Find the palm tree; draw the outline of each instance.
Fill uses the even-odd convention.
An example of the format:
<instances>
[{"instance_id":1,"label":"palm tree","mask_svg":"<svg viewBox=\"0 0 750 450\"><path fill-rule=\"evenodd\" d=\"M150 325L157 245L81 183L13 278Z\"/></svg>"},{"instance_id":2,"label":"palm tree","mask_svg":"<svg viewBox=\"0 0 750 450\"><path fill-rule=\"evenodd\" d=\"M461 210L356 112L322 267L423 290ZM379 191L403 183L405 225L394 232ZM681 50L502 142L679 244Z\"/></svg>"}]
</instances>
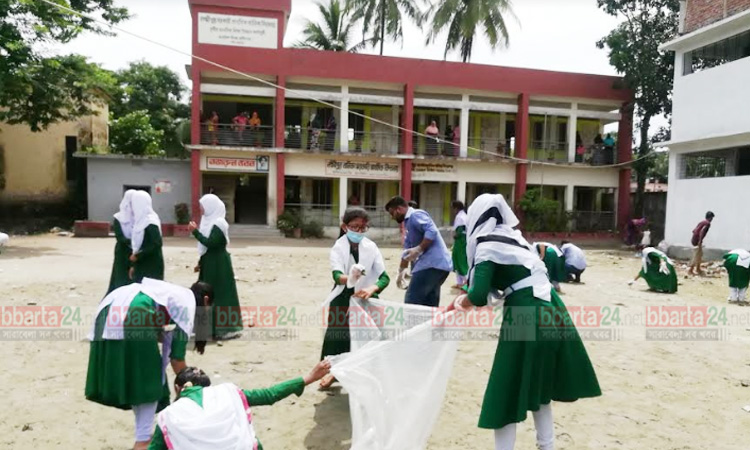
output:
<instances>
[{"instance_id":1,"label":"palm tree","mask_svg":"<svg viewBox=\"0 0 750 450\"><path fill-rule=\"evenodd\" d=\"M363 35L370 38L363 39L363 43L368 42L375 46L380 45L380 55L383 55L384 42L387 37L400 42L403 38L403 19L404 14L414 21L417 25L421 25L424 16L416 0L349 0L350 7L354 11L353 20L363 20Z\"/></svg>"},{"instance_id":2,"label":"palm tree","mask_svg":"<svg viewBox=\"0 0 750 450\"><path fill-rule=\"evenodd\" d=\"M316 3L323 19L322 23L318 24L309 20L303 32L304 40L298 42L295 46L299 48L308 48L322 50L342 52L354 52L365 46L365 41L351 46L351 39L352 27L355 22L351 20L350 13L350 9L345 5L342 7L340 0L330 0L328 5L318 2Z\"/></svg>"},{"instance_id":3,"label":"palm tree","mask_svg":"<svg viewBox=\"0 0 750 450\"><path fill-rule=\"evenodd\" d=\"M439 0L438 4L432 7L426 16L433 15L431 27L427 39L427 44L434 42L438 34L447 28L448 34L445 49L444 58L451 51L459 49L462 61L467 63L470 59L475 36L482 29L488 40L493 50L499 46L504 46L508 44L509 37L504 16L506 13L515 17L511 11L510 0Z\"/></svg>"}]
</instances>

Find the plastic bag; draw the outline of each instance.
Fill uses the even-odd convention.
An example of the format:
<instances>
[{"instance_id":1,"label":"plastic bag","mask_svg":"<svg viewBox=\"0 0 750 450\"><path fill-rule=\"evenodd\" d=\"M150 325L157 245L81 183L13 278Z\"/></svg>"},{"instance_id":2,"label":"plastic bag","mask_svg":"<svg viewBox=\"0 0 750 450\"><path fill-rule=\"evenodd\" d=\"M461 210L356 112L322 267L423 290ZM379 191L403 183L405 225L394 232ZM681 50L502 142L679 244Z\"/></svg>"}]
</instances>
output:
<instances>
[{"instance_id":1,"label":"plastic bag","mask_svg":"<svg viewBox=\"0 0 750 450\"><path fill-rule=\"evenodd\" d=\"M456 353L458 340L447 340L443 328L450 320L440 320L456 312L444 314L433 308L371 299L367 301L351 298L350 313L351 352L333 357L331 372L349 393L352 428L352 450L415 450L424 449L439 414Z\"/></svg>"}]
</instances>

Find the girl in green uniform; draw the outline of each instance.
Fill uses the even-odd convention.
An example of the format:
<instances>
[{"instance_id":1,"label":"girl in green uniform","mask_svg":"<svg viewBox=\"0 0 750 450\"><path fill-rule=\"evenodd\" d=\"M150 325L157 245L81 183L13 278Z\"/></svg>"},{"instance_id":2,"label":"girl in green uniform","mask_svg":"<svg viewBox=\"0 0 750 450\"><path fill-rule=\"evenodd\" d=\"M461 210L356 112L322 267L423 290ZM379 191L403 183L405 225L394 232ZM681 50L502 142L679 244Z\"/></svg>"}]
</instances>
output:
<instances>
[{"instance_id":1,"label":"girl in green uniform","mask_svg":"<svg viewBox=\"0 0 750 450\"><path fill-rule=\"evenodd\" d=\"M634 279L627 284L631 285L640 278L645 278L650 290L663 293L676 293L678 288L677 275L672 262L664 253L652 247L643 248L642 261L642 269Z\"/></svg>"},{"instance_id":2,"label":"girl in green uniform","mask_svg":"<svg viewBox=\"0 0 750 450\"><path fill-rule=\"evenodd\" d=\"M386 272L383 258L376 244L364 236L369 228L369 215L363 208L353 207L345 212L341 226L342 234L331 249L330 258L332 273L335 286L323 305L328 305L327 328L321 353L321 359L350 351L349 314L349 303L352 296L367 300L371 297L375 297L389 285L390 280ZM329 375L320 384L321 389L328 389L336 379Z\"/></svg>"},{"instance_id":3,"label":"girl in green uniform","mask_svg":"<svg viewBox=\"0 0 750 450\"><path fill-rule=\"evenodd\" d=\"M561 293L560 282L566 281L566 273L564 267L565 260L562 251L554 245L546 242L540 242L534 244L534 245L538 252L547 269L548 277L557 293Z\"/></svg>"},{"instance_id":4,"label":"girl in green uniform","mask_svg":"<svg viewBox=\"0 0 750 450\"><path fill-rule=\"evenodd\" d=\"M129 274L130 264L129 258L132 253L131 246L132 231L134 220L134 216L131 204L132 196L136 191L134 190L127 190L124 194L119 207L119 211L114 216L113 230L115 235L116 241L113 264L109 286L107 291L107 295L114 290L131 282Z\"/></svg>"},{"instance_id":5,"label":"girl in green uniform","mask_svg":"<svg viewBox=\"0 0 750 450\"><path fill-rule=\"evenodd\" d=\"M242 321L236 284L230 254L226 251L229 243L228 224L225 218L226 214L226 208L223 202L214 194L206 194L200 200L202 216L199 229L195 222L191 222L189 227L198 242L198 250L200 257L198 265L195 269L199 274L199 280L208 283L213 287L214 297L214 310L212 326L213 339L225 339L236 337L242 329Z\"/></svg>"},{"instance_id":6,"label":"girl in green uniform","mask_svg":"<svg viewBox=\"0 0 750 450\"><path fill-rule=\"evenodd\" d=\"M496 450L512 450L515 443L516 424L525 420L528 411L532 411L537 432L538 447L543 450L554 449L554 436L552 412L550 404L552 400L568 402L601 395L597 378L584 346L562 300L553 290L545 272L545 267L530 244L514 228L520 223L502 195L484 194L475 200L468 211L467 230L468 237L467 254L470 269L468 294L459 296L449 308L465 311L473 307L487 305L489 296L496 297L504 296L503 320L498 347L485 394L478 427L495 430Z\"/></svg>"},{"instance_id":7,"label":"girl in green uniform","mask_svg":"<svg viewBox=\"0 0 750 450\"><path fill-rule=\"evenodd\" d=\"M745 302L746 294L750 281L750 252L743 249L736 249L724 255L724 266L728 272L730 292L728 300L730 303L735 302Z\"/></svg>"},{"instance_id":8,"label":"girl in green uniform","mask_svg":"<svg viewBox=\"0 0 750 450\"><path fill-rule=\"evenodd\" d=\"M153 209L151 196L143 191L136 191L132 196L132 205L134 216L134 222L131 240L132 253L130 257L131 264L130 277L133 281L139 283L145 278L164 280L164 265L162 249L161 221Z\"/></svg>"},{"instance_id":9,"label":"girl in green uniform","mask_svg":"<svg viewBox=\"0 0 750 450\"><path fill-rule=\"evenodd\" d=\"M452 204L453 211L455 215L454 224L454 242L452 250L452 259L454 271L456 273L457 281L454 289L462 289L466 282L466 277L468 273L468 264L466 254L466 220L467 216L463 202L455 200Z\"/></svg>"},{"instance_id":10,"label":"girl in green uniform","mask_svg":"<svg viewBox=\"0 0 750 450\"><path fill-rule=\"evenodd\" d=\"M99 304L94 327L88 337L91 342L85 392L86 399L105 405L125 410L132 409L136 415L135 449L145 449L151 436L154 416L161 401L168 404L169 396L166 380L166 365L170 362L175 374L184 368L188 338L193 332L196 316L200 317L203 307L211 304L211 286L200 282L196 283L189 289L161 281L145 278L142 283L135 283L118 288L103 299ZM196 341L196 349L202 354L205 347L205 341ZM165 331L165 327L172 323L176 324L173 331ZM162 352L158 350L162 342Z\"/></svg>"},{"instance_id":11,"label":"girl in green uniform","mask_svg":"<svg viewBox=\"0 0 750 450\"><path fill-rule=\"evenodd\" d=\"M174 388L178 399L158 415L157 426L148 450L184 449L238 450L243 449L263 450L263 446L258 440L250 407L257 406L271 405L293 394L300 396L306 386L318 380L330 371L330 361L320 361L308 375L290 380L265 389L244 390L230 383L212 386L209 377L202 371L194 367L187 367L176 376Z\"/></svg>"}]
</instances>

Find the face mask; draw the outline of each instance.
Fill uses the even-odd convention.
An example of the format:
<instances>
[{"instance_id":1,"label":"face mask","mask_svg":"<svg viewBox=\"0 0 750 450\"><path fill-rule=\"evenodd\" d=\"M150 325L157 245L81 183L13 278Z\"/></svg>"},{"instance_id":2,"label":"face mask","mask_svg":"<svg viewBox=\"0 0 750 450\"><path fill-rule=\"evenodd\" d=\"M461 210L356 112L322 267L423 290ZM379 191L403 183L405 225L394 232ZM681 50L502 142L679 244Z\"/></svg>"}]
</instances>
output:
<instances>
[{"instance_id":1,"label":"face mask","mask_svg":"<svg viewBox=\"0 0 750 450\"><path fill-rule=\"evenodd\" d=\"M364 239L365 235L364 233L360 233L349 230L348 229L346 235L349 241L355 244L358 244Z\"/></svg>"}]
</instances>

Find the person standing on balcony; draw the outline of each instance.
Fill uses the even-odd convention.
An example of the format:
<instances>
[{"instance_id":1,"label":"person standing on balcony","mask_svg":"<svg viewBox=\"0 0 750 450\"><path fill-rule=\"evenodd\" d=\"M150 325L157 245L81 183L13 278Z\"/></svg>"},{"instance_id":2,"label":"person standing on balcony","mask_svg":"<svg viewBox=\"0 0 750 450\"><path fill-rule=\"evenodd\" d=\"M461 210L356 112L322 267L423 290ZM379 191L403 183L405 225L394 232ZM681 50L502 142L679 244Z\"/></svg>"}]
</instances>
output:
<instances>
[{"instance_id":1,"label":"person standing on balcony","mask_svg":"<svg viewBox=\"0 0 750 450\"><path fill-rule=\"evenodd\" d=\"M319 139L320 137L321 129L323 125L320 113L315 113L315 114L310 124L311 131L310 140L310 150L315 151L320 149Z\"/></svg>"},{"instance_id":2,"label":"person standing on balcony","mask_svg":"<svg viewBox=\"0 0 750 450\"><path fill-rule=\"evenodd\" d=\"M238 115L233 118L233 127L236 132L237 136L237 141L238 145L242 145L244 142L243 138L244 136L245 129L248 123L248 118L246 112L236 114Z\"/></svg>"},{"instance_id":3,"label":"person standing on balcony","mask_svg":"<svg viewBox=\"0 0 750 450\"><path fill-rule=\"evenodd\" d=\"M209 134L212 145L218 145L218 137L219 117L217 112L213 111L210 118L207 121L207 130Z\"/></svg>"},{"instance_id":4,"label":"person standing on balcony","mask_svg":"<svg viewBox=\"0 0 750 450\"><path fill-rule=\"evenodd\" d=\"M714 217L714 213L708 210L703 221L699 222L692 232L692 237L691 242L694 247L693 252L693 256L688 274L691 275L695 275L697 270L698 276L704 276L701 268L703 252L703 242L709 230Z\"/></svg>"},{"instance_id":5,"label":"person standing on balcony","mask_svg":"<svg viewBox=\"0 0 750 450\"><path fill-rule=\"evenodd\" d=\"M455 216L454 223L454 241L452 251L452 259L454 271L456 274L457 282L453 289L462 289L466 283L468 272L468 265L466 253L466 222L467 216L463 202L459 201L453 201L452 206L453 212Z\"/></svg>"},{"instance_id":6,"label":"person standing on balcony","mask_svg":"<svg viewBox=\"0 0 750 450\"><path fill-rule=\"evenodd\" d=\"M325 150L333 153L335 146L335 141L337 126L337 124L334 113L332 113L328 120L325 127L326 138L325 141Z\"/></svg>"},{"instance_id":7,"label":"person standing on balcony","mask_svg":"<svg viewBox=\"0 0 750 450\"><path fill-rule=\"evenodd\" d=\"M230 255L227 251L227 246L229 242L228 230L229 226L225 218L226 214L226 208L222 200L214 194L206 194L199 201L202 215L199 226L194 222L190 222L189 230L198 242L199 261L194 271L200 274L198 280L207 283L213 287L214 297L214 309L212 325L212 338L217 339L230 339L238 336L243 326L235 278Z\"/></svg>"},{"instance_id":8,"label":"person standing on balcony","mask_svg":"<svg viewBox=\"0 0 750 450\"><path fill-rule=\"evenodd\" d=\"M610 132L609 132L603 142L606 157L605 164L614 164L614 150L616 143Z\"/></svg>"},{"instance_id":9,"label":"person standing on balcony","mask_svg":"<svg viewBox=\"0 0 750 450\"><path fill-rule=\"evenodd\" d=\"M576 149L575 162L580 163L584 162L585 149L581 135L577 131L576 136Z\"/></svg>"},{"instance_id":10,"label":"person standing on balcony","mask_svg":"<svg viewBox=\"0 0 750 450\"><path fill-rule=\"evenodd\" d=\"M425 128L424 134L427 135L426 146L426 153L430 155L437 155L440 132L435 120L434 119L426 129Z\"/></svg>"},{"instance_id":11,"label":"person standing on balcony","mask_svg":"<svg viewBox=\"0 0 750 450\"><path fill-rule=\"evenodd\" d=\"M258 115L258 114L255 110L249 120L250 129L251 133L251 139L252 145L258 147L262 147L262 139L263 135L261 129L262 122Z\"/></svg>"},{"instance_id":12,"label":"person standing on balcony","mask_svg":"<svg viewBox=\"0 0 750 450\"><path fill-rule=\"evenodd\" d=\"M441 287L453 269L450 253L434 221L426 211L409 207L407 201L399 196L395 196L385 205L385 209L397 223L404 224L405 232L404 246L397 283L398 288L407 289L405 303L435 307L439 307ZM406 281L407 269L411 263L412 268L411 273L411 282L407 285Z\"/></svg>"}]
</instances>

